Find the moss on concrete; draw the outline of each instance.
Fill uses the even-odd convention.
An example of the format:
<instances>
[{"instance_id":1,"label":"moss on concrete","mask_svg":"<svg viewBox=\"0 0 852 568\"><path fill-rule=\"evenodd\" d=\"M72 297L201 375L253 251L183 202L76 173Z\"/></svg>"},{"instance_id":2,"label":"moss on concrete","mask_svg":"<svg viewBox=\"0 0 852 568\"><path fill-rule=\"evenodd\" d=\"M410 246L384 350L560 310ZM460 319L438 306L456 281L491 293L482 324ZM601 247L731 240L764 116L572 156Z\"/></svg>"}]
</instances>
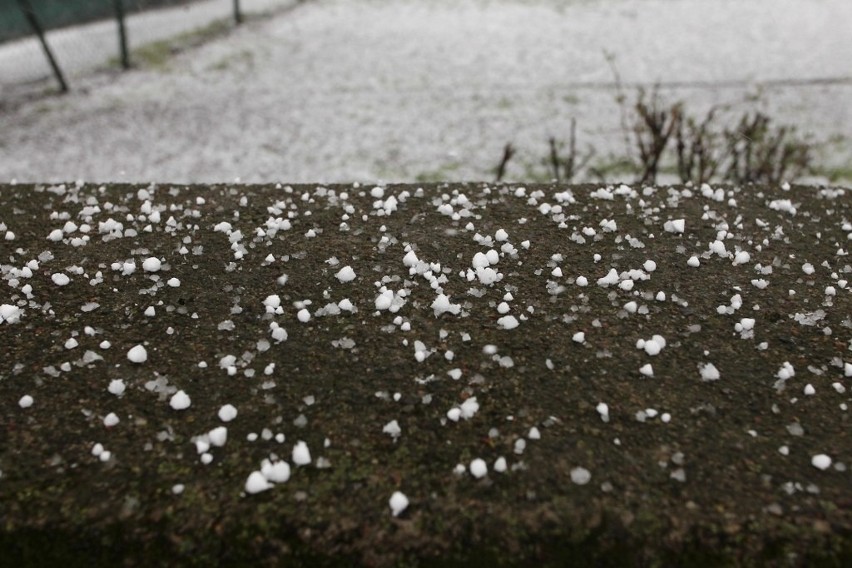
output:
<instances>
[{"instance_id":1,"label":"moss on concrete","mask_svg":"<svg viewBox=\"0 0 852 568\"><path fill-rule=\"evenodd\" d=\"M847 243L841 219L852 219L850 193L829 200L815 188L731 188L737 209L696 197L673 203L666 187L646 196L647 214L626 211L624 201L592 201L593 186L571 187L578 203L566 207L578 229L616 218L619 234L640 238L648 246L640 250L608 234L593 244L580 245L526 199L537 189L551 195L568 187L530 186L522 200L516 186L427 185L386 187L386 194L412 193L393 215L376 216L368 189L331 185L336 194L349 192L349 231L340 231L344 208L315 186L169 186L149 190L164 209L160 223L127 219L140 211L139 186L119 185L50 191L44 186L0 186L0 219L16 237L2 244L3 264L18 267L48 249L54 254L29 279L36 299L18 324L0 324L4 357L0 365L0 549L13 565L169 565L394 566L592 565L596 566L849 565L852 561L852 507L847 469L816 470L808 460L820 450L842 463L852 462L848 413L838 409L850 396L832 391L831 381L848 383L832 362L850 359L849 293L841 288L827 307L822 284L831 270L843 273L849 262L835 253ZM500 261L505 280L481 297L464 293L473 285L454 279L446 287L469 315L434 317L429 306L435 293L402 266L403 243L413 243L422 258L460 270L481 249L463 218L455 222L438 212L434 200L456 191L482 206L471 220L483 236L505 227L513 244L530 239L531 249ZM690 302L648 302L648 316L617 314L630 296L593 286L595 276L639 266L649 257L658 263L647 290L663 289ZM47 241L46 235L66 222L49 215L64 210L79 224L81 209L96 202L101 209L92 222L112 217L139 232L103 243L96 229L85 247ZM295 440L308 442L315 465L294 468L290 481L258 495L243 495L244 479L272 452L286 459ZM245 260L236 263L227 237L212 226L227 219L251 241L253 228L263 225L276 201L297 205L292 228L267 241L258 237ZM687 270L685 261L715 238L718 219L701 221L707 207L723 212L753 261L735 268L728 259L702 258L702 270ZM409 302L402 312L413 332L389 331L394 315L372 313L377 281L385 274L411 280ZM215 411L227 402L240 408L224 448L214 448L212 464L201 464L191 439L219 424ZM149 274L118 275L110 263L150 255L167 260L162 277L180 277L180 288L158 287ZM271 292L281 293L289 339L262 352L256 342L269 336L262 300ZM298 323L292 302L312 298L314 310L325 304L323 290L335 301L348 296L360 311ZM535 308L514 334L498 328L495 306L511 284L516 306ZM517 468L479 480L451 473L456 465L503 455ZM557 251L565 275L587 274L592 286L549 295L545 282ZM178 413L144 384L161 377L192 395L192 407ZM669 345L653 362L655 378L642 378L637 369L649 359L632 343L653 333L665 333ZM482 405L472 421L441 424L445 411L473 395ZM781 359L794 364L798 375L783 394L771 388ZM800 325L789 316L804 307L827 311L821 328ZM327 261L332 255L353 266L360 280L341 285ZM718 382L701 383L697 369L708 351L724 374ZM750 285L756 262L776 266L769 287L760 291ZM755 339L733 335L734 322L752 313L759 321ZM395 519L386 502L396 488L408 494L412 505ZM738 286L745 304L735 318L716 313ZM149 362L133 366L123 357L130 345L147 342ZM419 363L401 339L422 340L437 352ZM636 421L635 412L651 407L672 414L671 423ZM786 196L799 204L796 217L767 208L767 201ZM752 222L755 217L786 228L759 252L755 245L771 235ZM512 445L534 425L543 434L518 457ZM688 230L682 238L664 233L662 220L686 217ZM286 434L286 442L245 440L265 428ZM226 354L236 355L240 373L228 377L217 363ZM66 287L52 285L50 274L80 266ZM573 484L570 471L579 465L593 472L589 485ZM124 379L129 389L120 400L105 390L112 378ZM806 260L818 267L820 280L810 285L799 267ZM381 428L397 418L404 432L395 443ZM104 464L90 454L99 441L115 456ZM106 430L100 419L110 411L120 414L120 425ZM612 420L603 423L594 407L607 400ZM21 301L20 288L7 287L2 303ZM261 261L270 252L290 260L266 267ZM86 348L99 353L105 361L80 362ZM264 368L274 361L273 386L264 387ZM37 401L25 411L16 402L27 392ZM805 381L817 384L817 396L801 396ZM588 333L585 346L570 341L580 328ZM459 382L445 377L451 366L464 370ZM82 346L69 350L63 344L74 332ZM343 336L355 340L354 348L333 347ZM793 422L804 425L804 437L789 434ZM482 353L488 343L499 346L497 358ZM290 275L285 287L274 284L281 271ZM156 305L156 318L141 314L147 305ZM216 328L225 318L233 321L233 330ZM315 239L304 238L308 229L323 229ZM670 476L682 466L685 482ZM89 284L101 270L103 284ZM177 252L188 235L187 254ZM84 325L100 332L88 338ZM114 346L97 350L104 338ZM315 467L322 456L331 467Z\"/></svg>"}]
</instances>

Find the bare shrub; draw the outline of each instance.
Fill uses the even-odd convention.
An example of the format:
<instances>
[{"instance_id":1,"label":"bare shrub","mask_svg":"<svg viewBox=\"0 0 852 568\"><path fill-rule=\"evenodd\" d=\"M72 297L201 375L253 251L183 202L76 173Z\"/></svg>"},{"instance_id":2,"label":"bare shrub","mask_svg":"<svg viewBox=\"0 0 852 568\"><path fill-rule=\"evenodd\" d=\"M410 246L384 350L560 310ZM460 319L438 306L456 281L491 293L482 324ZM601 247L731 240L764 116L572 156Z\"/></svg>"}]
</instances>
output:
<instances>
[{"instance_id":1,"label":"bare shrub","mask_svg":"<svg viewBox=\"0 0 852 568\"><path fill-rule=\"evenodd\" d=\"M635 175L637 184L655 184L662 168L675 166L680 182L700 184L716 181L741 185L750 183L775 185L787 181L792 181L813 170L814 144L799 135L793 126L773 126L770 117L760 112L744 112L733 128L723 126L723 118L731 116L729 106L711 108L701 120L687 112L683 101L669 103L660 96L658 85L649 94L639 86L634 105L628 102L616 67L609 55L607 59L613 69L617 94L616 101L621 111L621 125L627 156L612 156L606 161L590 164L596 152L591 147L580 157L577 151L576 120L572 119L566 154L565 144L554 137L548 138L549 152L541 161L556 182L570 182L582 172L604 183L611 182L614 174ZM511 144L507 144L497 171L497 180L502 180L506 165L516 151ZM539 177L532 168L527 174Z\"/></svg>"},{"instance_id":2,"label":"bare shrub","mask_svg":"<svg viewBox=\"0 0 852 568\"><path fill-rule=\"evenodd\" d=\"M679 121L676 132L676 149L678 174L682 183L691 182L701 185L713 179L719 169L722 158L721 136L711 129L718 109L712 108L707 114L703 120L699 122L690 116L685 116Z\"/></svg>"},{"instance_id":3,"label":"bare shrub","mask_svg":"<svg viewBox=\"0 0 852 568\"><path fill-rule=\"evenodd\" d=\"M724 179L737 184L755 183L776 184L788 179L794 179L811 170L813 158L812 147L806 141L796 138L796 129L788 126L770 127L771 119L763 113L757 112L753 114L745 113L741 118L736 128L723 132L727 145L726 157L728 161Z\"/></svg>"},{"instance_id":4,"label":"bare shrub","mask_svg":"<svg viewBox=\"0 0 852 568\"><path fill-rule=\"evenodd\" d=\"M649 100L646 100L646 92L640 87L636 104L634 108L636 115L633 128L639 160L640 170L639 184L655 183L660 168L662 156L668 145L669 141L681 122L682 110L682 103L676 103L669 106L662 102L659 96L658 89L655 88Z\"/></svg>"},{"instance_id":5,"label":"bare shrub","mask_svg":"<svg viewBox=\"0 0 852 568\"><path fill-rule=\"evenodd\" d=\"M559 183L572 181L577 174L588 165L595 153L593 149L589 147L583 155L579 156L577 152L576 129L576 119L572 118L571 123L567 155L563 156L564 143L559 142L554 136L549 139L549 147L550 149L549 158L544 160L545 163L549 168L553 178Z\"/></svg>"},{"instance_id":6,"label":"bare shrub","mask_svg":"<svg viewBox=\"0 0 852 568\"><path fill-rule=\"evenodd\" d=\"M511 160L515 153L515 149L511 143L507 143L504 148L502 157L496 169L496 181L498 182L502 180L505 174L506 167L509 161Z\"/></svg>"}]
</instances>

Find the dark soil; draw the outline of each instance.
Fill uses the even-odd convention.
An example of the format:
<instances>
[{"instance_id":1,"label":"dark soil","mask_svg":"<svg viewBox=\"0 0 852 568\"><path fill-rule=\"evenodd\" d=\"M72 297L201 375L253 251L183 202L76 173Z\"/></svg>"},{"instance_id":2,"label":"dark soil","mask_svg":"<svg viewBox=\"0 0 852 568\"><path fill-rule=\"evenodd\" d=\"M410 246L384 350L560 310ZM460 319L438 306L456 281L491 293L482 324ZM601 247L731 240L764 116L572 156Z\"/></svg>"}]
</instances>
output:
<instances>
[{"instance_id":1,"label":"dark soil","mask_svg":"<svg viewBox=\"0 0 852 568\"><path fill-rule=\"evenodd\" d=\"M560 566L852 565L852 444L849 409L852 385L843 365L852 362L852 284L852 260L837 251L852 252L852 191L809 188L731 187L721 203L674 187L605 199L591 197L596 187L570 187L576 202L544 215L538 207L569 187L465 186L386 186L384 196L410 194L390 215L377 215L370 187L318 186L67 186L0 185L0 222L15 238L0 241L3 282L0 303L24 308L19 322L0 324L0 564L11 566L255 565L490 566L495 564ZM291 480L258 494L245 494L245 480L271 453L287 460L296 441L307 441L314 462L293 469ZM492 249L473 240L503 228L515 249L496 264L504 279L488 287L461 277L476 253ZM449 268L443 290L463 311L436 317L430 307L437 292L403 264L407 243L421 260ZM203 465L192 439L222 424L216 414L224 403L238 407L224 447L213 447L211 464ZM658 268L630 291L595 284L611 270L639 269L651 258ZM294 302L311 300L310 313L348 297L358 310L299 322ZM392 289L410 291L398 313L374 310L379 280ZM705 252L727 223L726 250L751 253L745 265ZM91 226L87 245L75 246L80 229L56 243L46 237L68 221ZM500 329L497 306L509 291L511 314L526 317L515 330ZM437 209L462 193L470 200L469 216L454 220ZM448 421L446 412L474 395L481 407L470 420ZM241 231L246 252L238 261L227 234L213 228L224 220ZM288 217L293 227L271 237L257 234L269 217ZM666 347L653 358L634 344L657 333L665 337ZM482 480L453 470L484 458L490 471ZM387 501L396 489L408 495L410 506L394 518ZM123 224L122 238L105 238L98 228L110 218ZM176 388L190 394L192 405L178 412L168 405ZM148 362L134 365L125 355L133 345L145 344ZM742 318L755 318L754 336L742 337L733 329ZM266 314L263 299L279 293L283 315ZM517 455L514 444L534 426L542 433ZM140 217L145 188L160 222ZM164 260L160 273L145 273L140 265L150 255ZM777 372L788 361L797 374L776 389ZM698 368L713 362L722 378L705 383ZM288 340L277 344L269 335L272 320L288 331ZM663 231L666 219L686 219L683 235ZM53 253L26 277L18 271L45 251ZM110 265L135 258L137 272L124 276ZM112 379L123 379L128 388L120 399L106 390ZM592 473L588 485L574 484L571 473L578 466ZM796 215L768 207L777 199L791 199ZM343 284L333 276L348 264L358 277ZM739 293L743 305L733 314L717 313ZM381 429L393 419L403 430L396 441ZM820 309L825 315L811 326L795 320ZM232 377L218 364L227 354L236 357ZM596 229L583 245L571 238L586 226ZM810 463L817 453L832 457L825 471ZM246 439L267 429L287 440ZM112 454L106 462L91 454L97 442ZM414 342L420 340L431 354L417 362ZM61 271L72 280L60 288L50 276ZM595 410L601 401L610 406L608 423ZM109 429L102 420L113 411L121 421ZM492 468L501 455L510 467L502 474ZM604 218L617 221L614 233L601 229ZM653 378L638 372L645 363L653 364ZM24 394L35 400L29 409L18 406ZM630 314L622 307L633 299L640 311ZM700 268L686 266L691 255L700 256ZM770 282L764 290L750 283L760 277ZM585 344L571 341L577 331L585 331ZM573 282L581 274L590 280L586 288ZM166 392L148 390L160 378ZM640 421L646 408L660 413ZM399 315L411 331L393 323Z\"/></svg>"}]
</instances>

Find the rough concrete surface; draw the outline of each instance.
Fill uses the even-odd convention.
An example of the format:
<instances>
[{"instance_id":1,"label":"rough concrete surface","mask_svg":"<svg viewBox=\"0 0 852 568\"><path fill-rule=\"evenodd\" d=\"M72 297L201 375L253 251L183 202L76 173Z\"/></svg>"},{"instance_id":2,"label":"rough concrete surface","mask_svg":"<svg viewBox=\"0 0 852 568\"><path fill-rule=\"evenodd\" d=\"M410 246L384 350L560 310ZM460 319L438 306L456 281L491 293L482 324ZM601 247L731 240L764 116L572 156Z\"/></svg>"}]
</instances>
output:
<instances>
[{"instance_id":1,"label":"rough concrete surface","mask_svg":"<svg viewBox=\"0 0 852 568\"><path fill-rule=\"evenodd\" d=\"M852 198L841 188L451 185L403 186L67 185L0 185L0 346L0 550L7 565L471 565L849 565L852 558L852 519L850 414ZM389 501L398 490L408 504L393 511Z\"/></svg>"}]
</instances>

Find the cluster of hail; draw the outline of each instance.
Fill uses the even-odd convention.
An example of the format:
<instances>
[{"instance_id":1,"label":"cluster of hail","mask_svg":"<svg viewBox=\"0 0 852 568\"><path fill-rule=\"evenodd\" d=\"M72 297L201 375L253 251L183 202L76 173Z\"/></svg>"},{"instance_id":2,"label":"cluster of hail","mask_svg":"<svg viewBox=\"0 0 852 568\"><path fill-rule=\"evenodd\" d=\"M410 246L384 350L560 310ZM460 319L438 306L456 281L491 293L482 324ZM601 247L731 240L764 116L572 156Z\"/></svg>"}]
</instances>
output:
<instances>
[{"instance_id":1,"label":"cluster of hail","mask_svg":"<svg viewBox=\"0 0 852 568\"><path fill-rule=\"evenodd\" d=\"M0 326L19 326L26 320L51 317L51 287L91 287L143 282L140 292L154 298L160 289L181 287L181 275L167 277L176 258L203 257L205 244L198 242L205 230L231 253L224 270L232 273L248 262L275 270L261 307L266 336L257 339L256 352L266 351L320 318L370 314L368 325L384 325L383 331L404 334L399 344L420 364L439 351L415 336L417 318L464 318L470 316L466 297L493 297L495 327L511 342L530 318L540 317L533 306L520 304L507 267L518 271L527 252L537 247L550 253L548 265L530 268L553 298L570 290L582 296L599 293L616 302L619 319L649 315L653 303L675 302L686 307L688 301L655 277L662 258L653 256L660 241L679 243L690 233L690 222L714 228L715 236L701 253L682 244L675 245L682 271L705 270L715 262L728 262L758 293L773 286L772 273L793 256L769 264L753 263L753 256L770 247L781 249L790 240L778 217L797 218L794 198L765 199L764 215L747 221L763 236L743 239L738 233L746 220L737 210L737 191L705 187L680 189L604 187L579 197L569 190L532 191L519 187L481 185L434 194L423 189L351 186L350 190L278 188L264 193L266 218L254 227L241 219L239 210L201 213L209 196L196 196L179 205L157 202L165 191L173 202L186 189L150 187L139 189L120 206L108 190L80 185L42 188L61 202L44 231L42 251L16 249L17 233L0 217L0 235L4 235L4 260L14 259L2 267L6 301L0 307ZM279 269L291 256L265 251L286 236L294 252L330 231L349 232L355 224L377 232L375 253L393 256L408 279L368 275L333 256L326 261L331 287L316 292L323 300L304 298L286 303L276 289L287 287L288 275ZM820 223L838 223L848 241L836 243L836 259L815 265L802 258L800 283L823 289L823 303L789 315L803 326L821 326L827 310L849 296L847 247L852 245L852 219L833 213L850 194L840 189L819 190L827 211ZM412 242L402 242L382 224L393 215L410 215L430 209L446 222L446 232L435 226L434 234L467 239L480 249L467 258L436 259ZM166 232L174 245L158 251L140 250L93 273L81 266L56 266L51 248L101 246L154 231ZM326 457L314 459L306 441L293 444L288 460L273 453L245 475L244 492L253 495L289 481L294 467L331 467ZM476 457L446 473L479 479L524 468L520 459L529 444L543 437L535 425L518 434L512 445L514 456ZM228 403L215 410L217 421L191 439L202 463L212 463L215 449L229 444L227 424L239 418L238 409ZM760 306L754 305L750 317L737 317L744 305L742 288L710 316L734 319L729 328L743 340L751 340L761 331ZM608 266L592 246L603 238L646 253L644 263L621 272ZM670 347L661 328L624 347L640 350L647 359L636 371L637 379L655 377L652 361ZM483 397L469 396L435 416L445 428L477 421ZM481 235L476 226L487 217L489 202L509 202L519 213L516 226L504 226ZM192 405L191 394L159 378L143 385L180 414ZM227 354L209 372L256 377L250 358ZM643 216L654 230L642 238L620 233L615 212ZM541 216L549 222L560 240L519 238L528 219L523 215ZM64 339L63 348L71 352L101 332L85 324L86 315L100 307L94 302L82 306L79 315L83 332ZM586 247L599 272L577 274L565 260L565 247ZM828 383L839 394L847 392L843 378L852 377L852 362L835 359L820 375L836 377ZM144 343L121 346L123 357L134 366L158 366ZM779 361L767 385L780 393L799 371L788 361ZM699 381L723 381L726 362L705 360L692 372ZM401 418L392 418L375 428L396 442L406 437ZM105 338L81 357L82 365L104 360L113 344ZM700 220L672 215L682 202L697 199L703 203ZM442 353L447 377L456 382L466 373L448 348ZM242 309L237 303L222 321L195 323L231 332ZM323 206L339 212L334 226L318 226L309 215ZM402 514L411 503L400 487L387 501L393 516ZM513 359L488 343L481 354L505 368L513 367ZM635 412L636 421L673 420L670 413L644 407ZM570 332L578 350L594 343L594 328ZM590 483L592 472L578 463L571 472L571 480L580 486ZM118 400L130 386L122 379L112 379L103 387ZM810 455L812 465L822 471L832 467L833 458L817 450ZM121 458L94 441L90 451L100 463ZM431 303L411 301L414 282L431 290ZM600 401L594 409L601 421L610 422L613 401ZM285 435L266 429L247 438L285 442ZM358 305L351 299L357 286L371 290L372 301ZM121 429L120 417L113 411L101 418L107 430ZM18 403L24 413L39 403L33 395L23 392ZM167 307L153 301L140 311L152 319ZM801 218L799 225L819 239L819 222ZM271 382L276 364L270 363L257 378ZM54 376L71 370L70 363L45 369ZM356 343L345 336L332 346L350 350ZM379 392L378 398L399 400L402 394ZM816 388L809 382L801 391L812 396ZM248 196L239 197L239 207L248 207ZM683 468L671 475L683 482ZM463 332L460 340L470 342L471 333ZM766 351L768 344L760 341L755 348ZM560 421L549 416L543 427ZM172 488L176 494L184 490L180 483ZM312 395L303 401L309 406L315 402ZM500 436L496 426L489 435Z\"/></svg>"}]
</instances>

